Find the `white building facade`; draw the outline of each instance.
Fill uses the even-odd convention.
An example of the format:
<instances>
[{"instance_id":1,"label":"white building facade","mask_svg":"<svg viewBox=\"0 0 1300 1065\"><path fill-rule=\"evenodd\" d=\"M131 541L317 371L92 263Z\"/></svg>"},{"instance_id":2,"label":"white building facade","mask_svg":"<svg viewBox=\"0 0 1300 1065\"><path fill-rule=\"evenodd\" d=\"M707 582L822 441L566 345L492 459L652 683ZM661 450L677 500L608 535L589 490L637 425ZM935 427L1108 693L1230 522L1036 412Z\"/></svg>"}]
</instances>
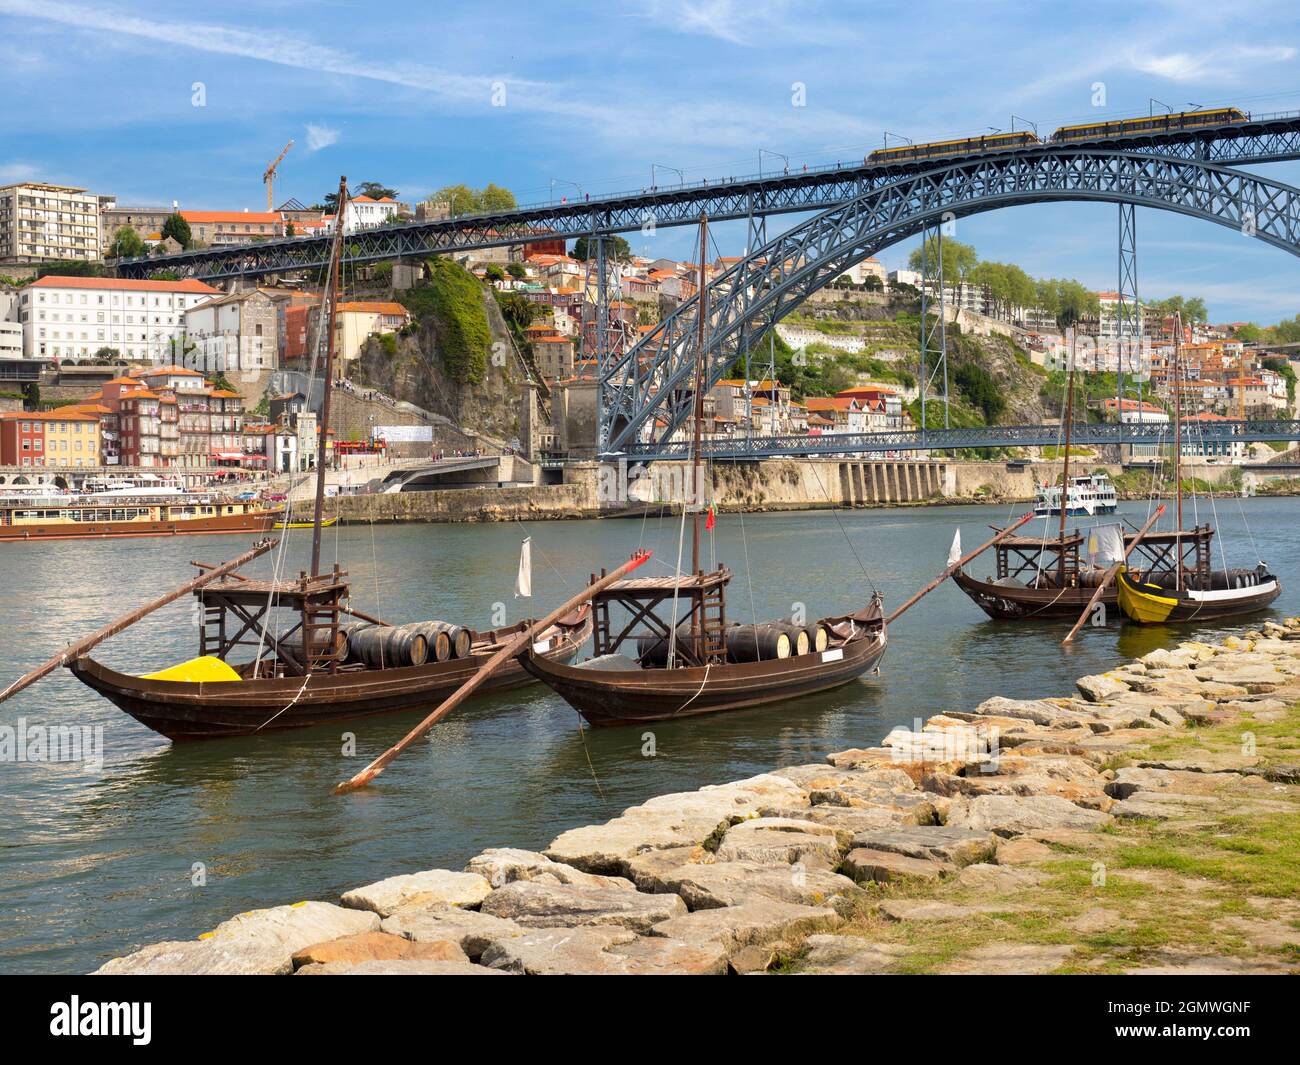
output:
<instances>
[{"instance_id":1,"label":"white building facade","mask_svg":"<svg viewBox=\"0 0 1300 1065\"><path fill-rule=\"evenodd\" d=\"M20 290L19 318L23 329L23 349L25 358L89 358L102 348L113 348L127 361L171 363L172 343L183 333L185 312L197 304L221 295L220 291L196 280L156 281L111 278L46 276Z\"/></svg>"}]
</instances>

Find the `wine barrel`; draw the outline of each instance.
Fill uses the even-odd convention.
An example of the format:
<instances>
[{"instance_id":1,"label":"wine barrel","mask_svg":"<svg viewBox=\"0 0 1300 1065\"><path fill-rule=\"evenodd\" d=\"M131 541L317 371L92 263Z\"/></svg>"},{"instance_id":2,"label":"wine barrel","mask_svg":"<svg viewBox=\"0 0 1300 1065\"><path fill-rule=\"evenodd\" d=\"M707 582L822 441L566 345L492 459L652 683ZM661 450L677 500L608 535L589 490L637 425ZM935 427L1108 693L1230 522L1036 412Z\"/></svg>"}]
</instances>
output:
<instances>
[{"instance_id":1,"label":"wine barrel","mask_svg":"<svg viewBox=\"0 0 1300 1065\"><path fill-rule=\"evenodd\" d=\"M783 624L770 622L756 625L738 625L726 630L726 644L728 659L733 662L746 662L789 658L792 652L792 641Z\"/></svg>"},{"instance_id":2,"label":"wine barrel","mask_svg":"<svg viewBox=\"0 0 1300 1065\"><path fill-rule=\"evenodd\" d=\"M427 645L427 661L442 662L452 658L452 645L448 634L440 622L420 622L410 626L425 637Z\"/></svg>"},{"instance_id":3,"label":"wine barrel","mask_svg":"<svg viewBox=\"0 0 1300 1065\"><path fill-rule=\"evenodd\" d=\"M790 639L792 655L804 655L809 652L810 640L806 627L796 625L782 621L778 621L771 624L779 625Z\"/></svg>"},{"instance_id":4,"label":"wine barrel","mask_svg":"<svg viewBox=\"0 0 1300 1065\"><path fill-rule=\"evenodd\" d=\"M348 636L349 656L371 668L392 668L423 665L427 659L428 645L424 635L413 630L414 626L389 626L370 625L350 630Z\"/></svg>"},{"instance_id":5,"label":"wine barrel","mask_svg":"<svg viewBox=\"0 0 1300 1065\"><path fill-rule=\"evenodd\" d=\"M818 623L813 623L805 627L809 641L809 651L817 653L825 651L829 644L829 633L825 626Z\"/></svg>"},{"instance_id":6,"label":"wine barrel","mask_svg":"<svg viewBox=\"0 0 1300 1065\"><path fill-rule=\"evenodd\" d=\"M473 635L472 630L458 625L438 620L431 620L421 624L423 631L432 639L431 633L442 632L447 637L448 649L446 657L457 658L464 658L469 656L471 650ZM431 655L433 650L431 646Z\"/></svg>"},{"instance_id":7,"label":"wine barrel","mask_svg":"<svg viewBox=\"0 0 1300 1065\"><path fill-rule=\"evenodd\" d=\"M649 633L637 636L637 656L644 667L666 668L668 660L669 639ZM679 645L688 644L691 636L689 620L678 624L676 640Z\"/></svg>"}]
</instances>

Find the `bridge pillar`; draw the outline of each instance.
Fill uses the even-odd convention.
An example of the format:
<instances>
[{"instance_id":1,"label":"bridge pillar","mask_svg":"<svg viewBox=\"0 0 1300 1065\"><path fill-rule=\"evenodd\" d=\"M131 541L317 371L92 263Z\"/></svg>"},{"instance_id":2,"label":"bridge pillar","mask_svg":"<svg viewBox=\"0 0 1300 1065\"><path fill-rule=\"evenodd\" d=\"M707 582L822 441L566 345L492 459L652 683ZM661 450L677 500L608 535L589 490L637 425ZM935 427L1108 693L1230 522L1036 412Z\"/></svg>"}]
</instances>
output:
<instances>
[{"instance_id":1,"label":"bridge pillar","mask_svg":"<svg viewBox=\"0 0 1300 1065\"><path fill-rule=\"evenodd\" d=\"M851 501L855 506L861 505L865 502L864 493L864 489L861 464L857 463L851 463L853 497Z\"/></svg>"},{"instance_id":2,"label":"bridge pillar","mask_svg":"<svg viewBox=\"0 0 1300 1065\"><path fill-rule=\"evenodd\" d=\"M879 503L885 501L886 497L886 488L884 478L884 470L881 462L875 462L871 464L872 471L873 491L873 502Z\"/></svg>"}]
</instances>

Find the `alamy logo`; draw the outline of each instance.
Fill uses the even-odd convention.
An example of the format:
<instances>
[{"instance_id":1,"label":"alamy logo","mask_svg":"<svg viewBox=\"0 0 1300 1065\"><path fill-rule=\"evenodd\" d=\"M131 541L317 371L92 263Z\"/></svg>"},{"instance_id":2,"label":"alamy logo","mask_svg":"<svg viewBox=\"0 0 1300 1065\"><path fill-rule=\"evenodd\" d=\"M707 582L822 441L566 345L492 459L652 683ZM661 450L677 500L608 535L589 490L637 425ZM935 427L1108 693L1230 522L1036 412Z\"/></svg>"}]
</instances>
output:
<instances>
[{"instance_id":1,"label":"alamy logo","mask_svg":"<svg viewBox=\"0 0 1300 1065\"><path fill-rule=\"evenodd\" d=\"M81 1002L79 996L73 995L69 1002L57 1002L51 1005L50 1033L55 1036L130 1036L134 1045L148 1045L151 1040L151 1003L113 1003Z\"/></svg>"}]
</instances>

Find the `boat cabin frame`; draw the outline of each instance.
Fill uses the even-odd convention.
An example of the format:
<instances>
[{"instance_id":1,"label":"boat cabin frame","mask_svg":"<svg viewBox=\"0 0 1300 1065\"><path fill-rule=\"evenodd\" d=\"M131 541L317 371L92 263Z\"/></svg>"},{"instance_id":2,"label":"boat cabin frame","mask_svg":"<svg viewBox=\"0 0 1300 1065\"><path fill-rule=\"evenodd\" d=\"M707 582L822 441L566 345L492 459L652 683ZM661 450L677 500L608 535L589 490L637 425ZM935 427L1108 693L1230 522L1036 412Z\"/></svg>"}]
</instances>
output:
<instances>
[{"instance_id":1,"label":"boat cabin frame","mask_svg":"<svg viewBox=\"0 0 1300 1065\"><path fill-rule=\"evenodd\" d=\"M676 603L678 633L675 645L677 665L698 666L726 662L725 632L726 626L725 588L732 576L731 571L724 564L713 571L675 576L624 578L592 597L594 657L619 654L624 644L644 635L666 640L671 637L674 599ZM623 608L630 617L620 628L611 617L611 605Z\"/></svg>"},{"instance_id":2,"label":"boat cabin frame","mask_svg":"<svg viewBox=\"0 0 1300 1065\"><path fill-rule=\"evenodd\" d=\"M296 580L257 580L232 576L204 586L194 592L200 613L200 655L212 655L233 665L230 655L240 646L253 648L247 668L261 676L305 676L318 673L337 674L343 662L345 641L341 637L339 621L349 590L345 572L336 563L332 572L312 577L303 570ZM287 628L274 624L275 611L288 611L290 622Z\"/></svg>"},{"instance_id":3,"label":"boat cabin frame","mask_svg":"<svg viewBox=\"0 0 1300 1065\"><path fill-rule=\"evenodd\" d=\"M1081 550L1086 535L1076 529L1063 539L1011 535L995 544L996 578L1001 581L1008 579L1032 586L1041 576L1064 582L1065 587L1077 586L1082 569ZM1181 565L1183 573L1193 575L1208 588L1211 574L1211 543L1213 532L1208 524L1188 530L1148 533L1135 543L1136 533L1125 533L1125 545L1131 552L1129 569L1138 573L1173 571L1176 564Z\"/></svg>"}]
</instances>

